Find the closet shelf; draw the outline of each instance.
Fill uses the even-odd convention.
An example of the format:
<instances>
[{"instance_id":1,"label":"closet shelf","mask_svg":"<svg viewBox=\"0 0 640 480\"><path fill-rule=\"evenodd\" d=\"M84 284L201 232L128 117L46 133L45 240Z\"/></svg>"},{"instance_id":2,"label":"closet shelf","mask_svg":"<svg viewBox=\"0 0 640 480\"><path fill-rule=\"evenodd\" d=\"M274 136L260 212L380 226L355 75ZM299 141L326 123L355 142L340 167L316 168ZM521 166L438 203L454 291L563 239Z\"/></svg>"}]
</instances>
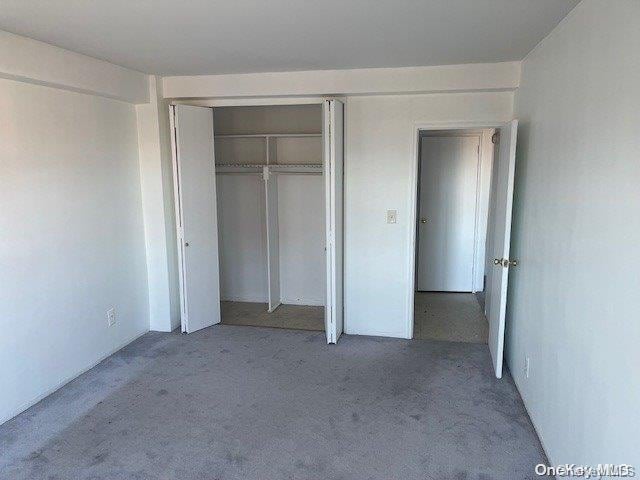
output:
<instances>
[{"instance_id":1,"label":"closet shelf","mask_svg":"<svg viewBox=\"0 0 640 480\"><path fill-rule=\"evenodd\" d=\"M323 172L323 164L283 164L285 165L272 164L268 165L264 164L223 164L221 165L216 165L216 171L220 174L241 174L262 175L264 167L270 172L276 174L291 174L302 175L306 174L313 175L321 175Z\"/></svg>"},{"instance_id":2,"label":"closet shelf","mask_svg":"<svg viewBox=\"0 0 640 480\"><path fill-rule=\"evenodd\" d=\"M323 135L320 133L267 133L265 134L216 134L215 137L218 138L261 138L272 137L279 138L283 137L287 138L306 137L320 137Z\"/></svg>"},{"instance_id":3,"label":"closet shelf","mask_svg":"<svg viewBox=\"0 0 640 480\"><path fill-rule=\"evenodd\" d=\"M265 167L274 168L322 168L323 164L216 164L216 168L224 167L247 168L261 168Z\"/></svg>"}]
</instances>

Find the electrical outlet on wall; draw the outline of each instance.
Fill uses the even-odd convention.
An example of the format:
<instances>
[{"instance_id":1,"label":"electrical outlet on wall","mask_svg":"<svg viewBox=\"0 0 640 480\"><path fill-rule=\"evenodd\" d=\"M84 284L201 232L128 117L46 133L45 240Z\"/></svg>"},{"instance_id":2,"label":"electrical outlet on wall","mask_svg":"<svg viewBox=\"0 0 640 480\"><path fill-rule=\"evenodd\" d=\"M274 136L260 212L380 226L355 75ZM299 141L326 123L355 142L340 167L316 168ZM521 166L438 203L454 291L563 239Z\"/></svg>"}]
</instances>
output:
<instances>
[{"instance_id":1,"label":"electrical outlet on wall","mask_svg":"<svg viewBox=\"0 0 640 480\"><path fill-rule=\"evenodd\" d=\"M387 210L386 221L387 219L387 224L396 224L397 222L397 210Z\"/></svg>"},{"instance_id":2,"label":"electrical outlet on wall","mask_svg":"<svg viewBox=\"0 0 640 480\"><path fill-rule=\"evenodd\" d=\"M116 321L115 309L113 307L109 309L108 309L106 313L107 318L108 322L108 326L111 327L115 325Z\"/></svg>"},{"instance_id":3,"label":"electrical outlet on wall","mask_svg":"<svg viewBox=\"0 0 640 480\"><path fill-rule=\"evenodd\" d=\"M527 356L525 358L525 365L524 370L525 378L527 378L528 380L530 373L530 358L531 357Z\"/></svg>"}]
</instances>

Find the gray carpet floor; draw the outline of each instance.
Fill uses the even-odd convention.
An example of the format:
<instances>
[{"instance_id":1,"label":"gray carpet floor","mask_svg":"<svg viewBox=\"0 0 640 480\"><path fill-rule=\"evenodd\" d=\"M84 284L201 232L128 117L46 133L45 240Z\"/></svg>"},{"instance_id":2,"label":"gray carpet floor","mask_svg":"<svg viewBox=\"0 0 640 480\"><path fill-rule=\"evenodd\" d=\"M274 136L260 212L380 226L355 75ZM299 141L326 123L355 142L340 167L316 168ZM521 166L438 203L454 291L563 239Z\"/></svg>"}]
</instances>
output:
<instances>
[{"instance_id":1,"label":"gray carpet floor","mask_svg":"<svg viewBox=\"0 0 640 480\"><path fill-rule=\"evenodd\" d=\"M325 345L324 333L220 325L189 335L148 333L0 428L0 478L13 480L132 479L262 479L267 480L290 479L399 479L497 479L514 480L535 478L534 465L546 459L508 371L502 380L494 379L487 346L478 344L343 336L337 345Z\"/></svg>"},{"instance_id":2,"label":"gray carpet floor","mask_svg":"<svg viewBox=\"0 0 640 480\"><path fill-rule=\"evenodd\" d=\"M472 293L434 292L416 292L414 299L414 338L448 341L454 342L487 343L489 327L481 306L476 295Z\"/></svg>"},{"instance_id":3,"label":"gray carpet floor","mask_svg":"<svg viewBox=\"0 0 640 480\"><path fill-rule=\"evenodd\" d=\"M264 303L238 302L224 301L221 304L221 315L222 323L226 325L233 325L256 326L317 331L324 331L324 307L320 306L292 305L280 305L272 312L268 313L268 304Z\"/></svg>"}]
</instances>

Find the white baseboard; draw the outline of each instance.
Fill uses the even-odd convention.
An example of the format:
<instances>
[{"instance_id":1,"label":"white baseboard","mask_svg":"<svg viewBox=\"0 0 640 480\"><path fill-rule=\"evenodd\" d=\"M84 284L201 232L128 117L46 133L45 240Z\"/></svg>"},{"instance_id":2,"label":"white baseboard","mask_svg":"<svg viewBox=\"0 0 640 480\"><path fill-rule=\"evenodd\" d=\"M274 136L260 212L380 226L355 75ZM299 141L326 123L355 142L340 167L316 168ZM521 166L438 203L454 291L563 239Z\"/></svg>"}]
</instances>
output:
<instances>
[{"instance_id":1,"label":"white baseboard","mask_svg":"<svg viewBox=\"0 0 640 480\"><path fill-rule=\"evenodd\" d=\"M88 366L69 376L51 388L39 395L24 403L7 416L0 418L0 425L1 425L15 417L48 396L52 394L73 380L96 366L104 360L129 344L146 334L150 330L146 330L136 334L115 347Z\"/></svg>"}]
</instances>

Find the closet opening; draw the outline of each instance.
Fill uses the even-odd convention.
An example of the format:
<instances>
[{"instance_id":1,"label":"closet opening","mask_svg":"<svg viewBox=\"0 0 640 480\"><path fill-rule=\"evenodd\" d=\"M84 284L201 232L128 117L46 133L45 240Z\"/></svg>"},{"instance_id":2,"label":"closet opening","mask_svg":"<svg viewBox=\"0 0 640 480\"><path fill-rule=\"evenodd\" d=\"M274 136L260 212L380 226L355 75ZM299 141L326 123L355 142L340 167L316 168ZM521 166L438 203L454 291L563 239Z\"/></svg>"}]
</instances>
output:
<instances>
[{"instance_id":1,"label":"closet opening","mask_svg":"<svg viewBox=\"0 0 640 480\"><path fill-rule=\"evenodd\" d=\"M218 249L220 270L221 324L324 331L326 286L325 229L325 192L323 172L322 104L301 105L213 107L218 227Z\"/></svg>"},{"instance_id":2,"label":"closet opening","mask_svg":"<svg viewBox=\"0 0 640 480\"><path fill-rule=\"evenodd\" d=\"M180 104L171 106L172 137L182 332L189 333L218 324L284 328L325 331L328 343L336 343L343 330L343 176L344 104L336 99L320 100L316 103L244 106L199 106Z\"/></svg>"}]
</instances>

